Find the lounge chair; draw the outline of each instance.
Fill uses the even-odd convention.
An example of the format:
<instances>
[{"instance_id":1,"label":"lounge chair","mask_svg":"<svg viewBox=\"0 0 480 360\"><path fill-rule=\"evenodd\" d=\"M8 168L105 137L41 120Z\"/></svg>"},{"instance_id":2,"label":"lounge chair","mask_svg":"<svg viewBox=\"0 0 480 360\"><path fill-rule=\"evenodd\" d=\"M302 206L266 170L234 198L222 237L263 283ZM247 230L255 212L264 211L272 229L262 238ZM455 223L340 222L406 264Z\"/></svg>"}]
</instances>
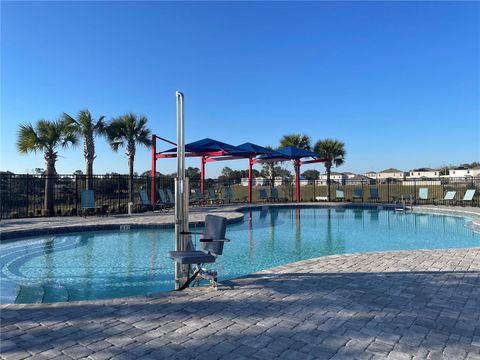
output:
<instances>
[{"instance_id":1,"label":"lounge chair","mask_svg":"<svg viewBox=\"0 0 480 360\"><path fill-rule=\"evenodd\" d=\"M357 188L353 190L353 201L360 199L362 202L363 200L363 189L359 188Z\"/></svg>"},{"instance_id":2,"label":"lounge chair","mask_svg":"<svg viewBox=\"0 0 480 360\"><path fill-rule=\"evenodd\" d=\"M174 206L175 204L175 196L173 194L172 190L169 188L167 188L166 191L167 198L169 203L173 204Z\"/></svg>"},{"instance_id":3,"label":"lounge chair","mask_svg":"<svg viewBox=\"0 0 480 360\"><path fill-rule=\"evenodd\" d=\"M208 199L212 204L215 203L219 204L220 203L224 203L224 200L218 197L213 188L208 188Z\"/></svg>"},{"instance_id":4,"label":"lounge chair","mask_svg":"<svg viewBox=\"0 0 480 360\"><path fill-rule=\"evenodd\" d=\"M193 273L179 290L185 290L193 281L197 280L197 286L201 278L206 279L212 284L214 288L217 288L217 272L213 270L208 270L202 267L203 264L210 263L214 263L219 255L222 255L224 243L231 241L225 238L227 220L226 218L213 215L206 215L205 220L205 227L202 238L200 240L200 251L195 249L191 240L189 243L186 251L169 251L168 256L176 262L180 264L189 265L193 265L196 267ZM192 234L190 231L184 235Z\"/></svg>"},{"instance_id":5,"label":"lounge chair","mask_svg":"<svg viewBox=\"0 0 480 360\"><path fill-rule=\"evenodd\" d=\"M259 199L262 201L267 201L267 194L265 189L261 188L257 191L259 191Z\"/></svg>"},{"instance_id":6,"label":"lounge chair","mask_svg":"<svg viewBox=\"0 0 480 360\"><path fill-rule=\"evenodd\" d=\"M437 201L443 201L444 204L448 204L450 201L450 203L454 200L456 193L456 191L447 191L442 199L437 199Z\"/></svg>"},{"instance_id":7,"label":"lounge chair","mask_svg":"<svg viewBox=\"0 0 480 360\"><path fill-rule=\"evenodd\" d=\"M335 200L337 200L344 201L345 199L344 192L345 191L341 190L336 189L335 196Z\"/></svg>"},{"instance_id":8,"label":"lounge chair","mask_svg":"<svg viewBox=\"0 0 480 360\"><path fill-rule=\"evenodd\" d=\"M467 203L473 204L473 198L475 194L476 189L467 189L465 193L463 199L460 201L462 201L462 205L464 205Z\"/></svg>"},{"instance_id":9,"label":"lounge chair","mask_svg":"<svg viewBox=\"0 0 480 360\"><path fill-rule=\"evenodd\" d=\"M423 201L426 203L429 199L428 194L428 188L419 188L419 193L418 200Z\"/></svg>"},{"instance_id":10,"label":"lounge chair","mask_svg":"<svg viewBox=\"0 0 480 360\"><path fill-rule=\"evenodd\" d=\"M93 214L103 213L103 207L97 206L95 204L94 190L81 190L81 204L80 215L82 215L86 216L90 212L95 213Z\"/></svg>"},{"instance_id":11,"label":"lounge chair","mask_svg":"<svg viewBox=\"0 0 480 360\"><path fill-rule=\"evenodd\" d=\"M153 205L151 204L146 190L143 189L139 191L139 194L141 202L141 207L148 210L153 210Z\"/></svg>"},{"instance_id":12,"label":"lounge chair","mask_svg":"<svg viewBox=\"0 0 480 360\"><path fill-rule=\"evenodd\" d=\"M201 189L196 189L194 190L195 196L191 199L190 203L192 204L196 204L201 205L205 203L205 198L204 194L199 190Z\"/></svg>"},{"instance_id":13,"label":"lounge chair","mask_svg":"<svg viewBox=\"0 0 480 360\"><path fill-rule=\"evenodd\" d=\"M271 190L271 196L270 198L272 202L276 202L280 200L279 199L278 189L274 187L272 187Z\"/></svg>"},{"instance_id":14,"label":"lounge chair","mask_svg":"<svg viewBox=\"0 0 480 360\"><path fill-rule=\"evenodd\" d=\"M370 195L369 200L377 202L379 199L378 192L378 188L370 188L369 191Z\"/></svg>"},{"instance_id":15,"label":"lounge chair","mask_svg":"<svg viewBox=\"0 0 480 360\"><path fill-rule=\"evenodd\" d=\"M226 200L229 202L227 203L231 203L233 199L233 195L231 187L226 187L225 190L225 192Z\"/></svg>"},{"instance_id":16,"label":"lounge chair","mask_svg":"<svg viewBox=\"0 0 480 360\"><path fill-rule=\"evenodd\" d=\"M175 203L169 200L165 193L166 192L162 189L158 189L159 200L158 200L156 204L160 209L164 209L166 210L170 208L174 207Z\"/></svg>"}]
</instances>

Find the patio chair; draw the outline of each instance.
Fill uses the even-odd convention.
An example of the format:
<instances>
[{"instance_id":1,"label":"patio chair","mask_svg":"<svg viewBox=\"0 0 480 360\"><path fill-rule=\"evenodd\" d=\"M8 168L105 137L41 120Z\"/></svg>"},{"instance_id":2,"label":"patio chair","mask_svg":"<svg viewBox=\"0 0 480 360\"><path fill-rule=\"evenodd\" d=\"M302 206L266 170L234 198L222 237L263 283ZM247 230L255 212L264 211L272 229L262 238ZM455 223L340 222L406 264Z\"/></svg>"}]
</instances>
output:
<instances>
[{"instance_id":1,"label":"patio chair","mask_svg":"<svg viewBox=\"0 0 480 360\"><path fill-rule=\"evenodd\" d=\"M213 270L208 270L202 267L203 264L210 263L215 263L217 257L223 253L223 247L225 242L231 241L225 238L227 219L219 216L208 214L205 218L205 227L202 238L200 240L200 246L201 250L195 250L193 244L190 240L186 251L170 251L167 255L177 263L191 266L195 266L195 270L179 290L183 290L189 287L192 282L196 280L198 285L201 278L208 280L216 290L217 286L217 272ZM185 232L184 235L195 234L191 232Z\"/></svg>"},{"instance_id":2,"label":"patio chair","mask_svg":"<svg viewBox=\"0 0 480 360\"><path fill-rule=\"evenodd\" d=\"M199 190L201 189L195 189L195 196L191 201L192 204L196 204L201 205L205 203L205 198L204 194Z\"/></svg>"},{"instance_id":3,"label":"patio chair","mask_svg":"<svg viewBox=\"0 0 480 360\"><path fill-rule=\"evenodd\" d=\"M146 190L142 189L140 191L139 189L139 194L141 202L141 206L143 209L152 210L154 206L151 203Z\"/></svg>"},{"instance_id":4,"label":"patio chair","mask_svg":"<svg viewBox=\"0 0 480 360\"><path fill-rule=\"evenodd\" d=\"M443 201L444 204L448 204L450 201L450 203L454 200L456 193L456 191L447 191L442 199L437 199L437 201Z\"/></svg>"},{"instance_id":5,"label":"patio chair","mask_svg":"<svg viewBox=\"0 0 480 360\"><path fill-rule=\"evenodd\" d=\"M362 201L363 201L363 189L359 188L357 188L353 190L353 201L354 201L358 199Z\"/></svg>"},{"instance_id":6,"label":"patio chair","mask_svg":"<svg viewBox=\"0 0 480 360\"><path fill-rule=\"evenodd\" d=\"M379 199L378 192L378 188L370 188L369 191L370 195L369 200L377 202Z\"/></svg>"},{"instance_id":7,"label":"patio chair","mask_svg":"<svg viewBox=\"0 0 480 360\"><path fill-rule=\"evenodd\" d=\"M220 203L224 203L224 200L218 197L213 188L209 188L207 189L208 193L208 199L212 204L215 203L219 204Z\"/></svg>"},{"instance_id":8,"label":"patio chair","mask_svg":"<svg viewBox=\"0 0 480 360\"><path fill-rule=\"evenodd\" d=\"M428 192L429 194L428 188L419 188L419 193L418 200L423 201L426 203L429 199Z\"/></svg>"},{"instance_id":9,"label":"patio chair","mask_svg":"<svg viewBox=\"0 0 480 360\"><path fill-rule=\"evenodd\" d=\"M103 213L103 207L97 206L95 204L94 190L90 190L84 189L85 190L81 190L81 204L80 215L84 215L86 217L89 212L91 212L94 214Z\"/></svg>"},{"instance_id":10,"label":"patio chair","mask_svg":"<svg viewBox=\"0 0 480 360\"><path fill-rule=\"evenodd\" d=\"M337 200L344 201L345 199L344 192L345 191L341 190L336 189L335 194L335 200Z\"/></svg>"},{"instance_id":11,"label":"patio chair","mask_svg":"<svg viewBox=\"0 0 480 360\"><path fill-rule=\"evenodd\" d=\"M168 210L170 208L174 207L175 203L169 200L165 193L166 192L162 189L158 189L157 191L159 196L159 200L157 201L156 205L160 207L160 209Z\"/></svg>"},{"instance_id":12,"label":"patio chair","mask_svg":"<svg viewBox=\"0 0 480 360\"><path fill-rule=\"evenodd\" d=\"M279 199L278 189L274 187L272 187L271 190L271 196L270 198L272 202L276 202L280 200Z\"/></svg>"},{"instance_id":13,"label":"patio chair","mask_svg":"<svg viewBox=\"0 0 480 360\"><path fill-rule=\"evenodd\" d=\"M231 203L233 199L233 193L231 187L226 187L225 190L225 192L226 200L229 202L227 203Z\"/></svg>"},{"instance_id":14,"label":"patio chair","mask_svg":"<svg viewBox=\"0 0 480 360\"><path fill-rule=\"evenodd\" d=\"M463 199L460 201L462 201L462 205L464 205L467 203L473 204L473 198L475 194L476 189L467 189L465 193Z\"/></svg>"},{"instance_id":15,"label":"patio chair","mask_svg":"<svg viewBox=\"0 0 480 360\"><path fill-rule=\"evenodd\" d=\"M166 192L168 202L174 205L175 203L175 198L173 193L171 189L169 188L168 188L165 190Z\"/></svg>"},{"instance_id":16,"label":"patio chair","mask_svg":"<svg viewBox=\"0 0 480 360\"><path fill-rule=\"evenodd\" d=\"M267 201L267 194L265 189L261 188L257 191L259 191L259 199L262 201Z\"/></svg>"}]
</instances>

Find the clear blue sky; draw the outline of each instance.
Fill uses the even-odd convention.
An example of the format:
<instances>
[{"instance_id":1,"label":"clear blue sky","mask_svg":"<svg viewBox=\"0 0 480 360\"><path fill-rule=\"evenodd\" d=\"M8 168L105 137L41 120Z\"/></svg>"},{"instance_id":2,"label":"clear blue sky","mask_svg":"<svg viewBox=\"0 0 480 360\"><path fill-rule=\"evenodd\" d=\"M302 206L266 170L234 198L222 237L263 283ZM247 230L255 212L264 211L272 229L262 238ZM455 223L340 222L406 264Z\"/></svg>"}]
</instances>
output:
<instances>
[{"instance_id":1,"label":"clear blue sky","mask_svg":"<svg viewBox=\"0 0 480 360\"><path fill-rule=\"evenodd\" d=\"M86 107L96 115L117 116L129 111L146 115L151 129L160 136L175 139L175 90L182 90L186 96L186 120L187 142L209 136L233 144L249 141L263 145L276 145L284 133L307 133L314 141L330 136L344 141L348 152L346 163L339 170L360 172L395 167L404 170L416 167L478 161L480 156L479 2L409 2L341 2L265 3L215 2L210 3L120 2L1 2L1 169L20 172L44 166L42 154L22 156L15 151L17 125L42 118L55 119L63 112L73 114ZM113 153L103 139L98 139L94 172L127 172L127 161L123 152ZM85 167L80 147L62 152L56 168L58 172L66 174ZM221 167L247 168L246 160L208 165L208 176L217 176ZM149 150L138 149L135 170L141 172L150 168ZM158 162L160 172L174 172L175 161ZM324 168L318 164L301 169ZM187 165L198 166L197 158Z\"/></svg>"}]
</instances>

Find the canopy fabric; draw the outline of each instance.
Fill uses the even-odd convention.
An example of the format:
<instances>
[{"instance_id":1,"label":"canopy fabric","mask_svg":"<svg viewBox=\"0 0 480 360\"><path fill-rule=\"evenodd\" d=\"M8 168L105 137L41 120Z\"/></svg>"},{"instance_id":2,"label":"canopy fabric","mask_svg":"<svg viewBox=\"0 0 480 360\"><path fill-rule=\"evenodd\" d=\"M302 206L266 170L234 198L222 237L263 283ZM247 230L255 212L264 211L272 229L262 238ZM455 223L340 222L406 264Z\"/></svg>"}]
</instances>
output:
<instances>
[{"instance_id":1,"label":"canopy fabric","mask_svg":"<svg viewBox=\"0 0 480 360\"><path fill-rule=\"evenodd\" d=\"M247 142L237 146L237 148L238 148L253 155L269 155L274 154L277 152L276 151L253 143Z\"/></svg>"},{"instance_id":2,"label":"canopy fabric","mask_svg":"<svg viewBox=\"0 0 480 360\"><path fill-rule=\"evenodd\" d=\"M259 162L266 162L276 160L282 161L287 160L298 160L307 157L311 157L315 159L319 159L319 155L313 152L303 149L292 146L281 148L276 151L272 154L263 155L259 156Z\"/></svg>"},{"instance_id":3,"label":"canopy fabric","mask_svg":"<svg viewBox=\"0 0 480 360\"><path fill-rule=\"evenodd\" d=\"M282 148L277 151L293 159L298 159L306 157L311 157L316 158L320 157L316 153L303 149L292 146Z\"/></svg>"},{"instance_id":4,"label":"canopy fabric","mask_svg":"<svg viewBox=\"0 0 480 360\"><path fill-rule=\"evenodd\" d=\"M219 141L209 138L205 138L185 145L185 151L195 153L206 153L211 152L222 151L228 154L235 155L240 155L245 154L245 151L238 148L238 147ZM161 152L162 153L174 153L177 151L177 147Z\"/></svg>"}]
</instances>

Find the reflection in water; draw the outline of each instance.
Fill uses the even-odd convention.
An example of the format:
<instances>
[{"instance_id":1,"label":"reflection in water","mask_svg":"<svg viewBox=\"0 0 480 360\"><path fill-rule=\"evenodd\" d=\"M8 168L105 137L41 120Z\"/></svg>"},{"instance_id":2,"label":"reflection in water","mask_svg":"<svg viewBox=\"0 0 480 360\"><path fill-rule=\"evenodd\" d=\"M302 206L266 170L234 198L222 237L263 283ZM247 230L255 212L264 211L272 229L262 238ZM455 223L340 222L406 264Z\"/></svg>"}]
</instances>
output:
<instances>
[{"instance_id":1,"label":"reflection in water","mask_svg":"<svg viewBox=\"0 0 480 360\"><path fill-rule=\"evenodd\" d=\"M94 272L93 257L93 253L94 235L91 233L85 233L80 235L80 243L84 250L84 255L83 259L84 262L83 267L85 270L85 278L89 280L85 283L85 291L88 293L92 292L92 286L95 275Z\"/></svg>"},{"instance_id":2,"label":"reflection in water","mask_svg":"<svg viewBox=\"0 0 480 360\"><path fill-rule=\"evenodd\" d=\"M302 252L301 251L301 221L300 208L296 208L295 211L295 251L298 253Z\"/></svg>"},{"instance_id":3,"label":"reflection in water","mask_svg":"<svg viewBox=\"0 0 480 360\"><path fill-rule=\"evenodd\" d=\"M157 252L157 243L156 238L154 234L154 232L148 232L148 237L150 245L150 265L149 272L151 276L154 272L156 266Z\"/></svg>"},{"instance_id":4,"label":"reflection in water","mask_svg":"<svg viewBox=\"0 0 480 360\"><path fill-rule=\"evenodd\" d=\"M43 275L43 281L45 282L49 282L54 276L53 272L54 264L53 254L54 252L54 237L51 237L43 243L43 252L45 259L45 265L46 265L43 269L44 274Z\"/></svg>"},{"instance_id":5,"label":"reflection in water","mask_svg":"<svg viewBox=\"0 0 480 360\"><path fill-rule=\"evenodd\" d=\"M249 214L249 216L247 220L248 238L249 249L248 254L249 252L249 257L252 257L253 253L254 244L253 237L252 211L250 209Z\"/></svg>"},{"instance_id":6,"label":"reflection in water","mask_svg":"<svg viewBox=\"0 0 480 360\"><path fill-rule=\"evenodd\" d=\"M332 255L346 252L345 251L345 247L344 242L342 235L338 233L336 238L334 237L333 232L332 209L326 209L326 232L324 246L322 247L321 254L324 255ZM343 218L344 210L336 213L340 213ZM337 220L339 217L337 214Z\"/></svg>"}]
</instances>

